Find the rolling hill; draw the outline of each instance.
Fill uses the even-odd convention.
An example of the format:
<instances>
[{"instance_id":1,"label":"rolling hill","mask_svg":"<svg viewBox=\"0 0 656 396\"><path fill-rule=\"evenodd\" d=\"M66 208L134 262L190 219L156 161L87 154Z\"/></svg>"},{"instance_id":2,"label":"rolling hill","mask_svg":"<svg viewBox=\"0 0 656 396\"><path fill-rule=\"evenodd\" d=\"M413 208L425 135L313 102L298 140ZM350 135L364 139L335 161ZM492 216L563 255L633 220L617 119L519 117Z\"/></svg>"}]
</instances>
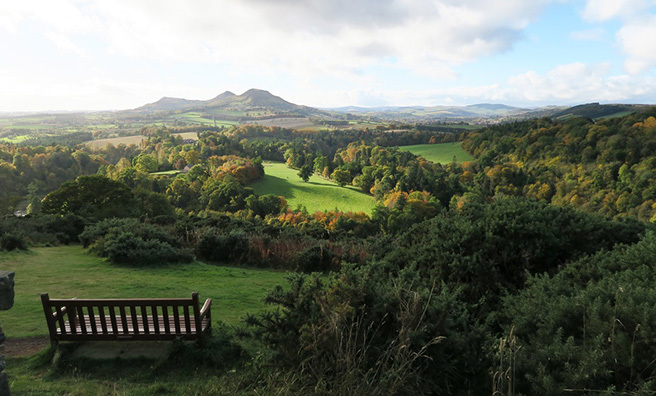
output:
<instances>
[{"instance_id":1,"label":"rolling hill","mask_svg":"<svg viewBox=\"0 0 656 396\"><path fill-rule=\"evenodd\" d=\"M240 95L227 91L209 100L191 100L179 98L164 97L157 101L132 110L140 113L162 111L166 112L181 111L199 111L208 114L216 114L241 117L246 116L251 112L256 112L255 116L272 115L286 115L305 116L324 113L318 109L294 104L274 95L267 91L256 89L251 89Z\"/></svg>"}]
</instances>

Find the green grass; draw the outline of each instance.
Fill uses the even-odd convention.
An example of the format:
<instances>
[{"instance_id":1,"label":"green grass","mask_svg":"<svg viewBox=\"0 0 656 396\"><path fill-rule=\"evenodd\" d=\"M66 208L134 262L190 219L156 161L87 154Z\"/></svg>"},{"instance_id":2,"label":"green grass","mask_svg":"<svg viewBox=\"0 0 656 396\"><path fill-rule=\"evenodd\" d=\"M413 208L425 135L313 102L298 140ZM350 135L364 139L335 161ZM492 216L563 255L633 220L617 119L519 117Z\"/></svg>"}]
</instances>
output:
<instances>
[{"instance_id":1,"label":"green grass","mask_svg":"<svg viewBox=\"0 0 656 396\"><path fill-rule=\"evenodd\" d=\"M192 291L198 291L202 302L206 298L212 298L213 322L237 325L247 312L256 313L265 309L262 299L276 285L284 285L286 273L282 271L211 265L198 262L193 263L137 268L113 265L98 257L91 255L80 246L62 246L46 248L36 248L26 253L0 253L0 269L15 271L15 304L11 310L0 312L0 321L7 337L43 336L48 334L39 294L47 291L51 298L113 298L190 297Z\"/></svg>"},{"instance_id":2,"label":"green grass","mask_svg":"<svg viewBox=\"0 0 656 396\"><path fill-rule=\"evenodd\" d=\"M181 170L168 170L170 171L153 172L150 174L155 175L173 175L178 174L182 172Z\"/></svg>"},{"instance_id":3,"label":"green grass","mask_svg":"<svg viewBox=\"0 0 656 396\"><path fill-rule=\"evenodd\" d=\"M175 115L170 116L169 118L174 120L176 119L187 122L193 123L204 124L208 125L213 126L216 121L216 126L228 126L235 125L239 122L226 120L221 120L219 116L216 120L202 117L200 112L188 112L187 113Z\"/></svg>"},{"instance_id":4,"label":"green grass","mask_svg":"<svg viewBox=\"0 0 656 396\"><path fill-rule=\"evenodd\" d=\"M0 138L0 141L2 141L10 143L17 143L21 142L30 138L32 136L26 135L20 135L9 138Z\"/></svg>"},{"instance_id":5,"label":"green grass","mask_svg":"<svg viewBox=\"0 0 656 396\"><path fill-rule=\"evenodd\" d=\"M607 115L602 117L598 117L594 119L595 121L600 120L616 118L620 117L624 117L629 115L635 113L635 111L621 111L623 112L619 112Z\"/></svg>"},{"instance_id":6,"label":"green grass","mask_svg":"<svg viewBox=\"0 0 656 396\"><path fill-rule=\"evenodd\" d=\"M452 162L455 155L457 162L473 161L473 157L468 153L462 149L460 141L453 143L429 144L403 146L399 147L401 150L405 150L417 155L424 157L426 159L435 163L447 164Z\"/></svg>"},{"instance_id":7,"label":"green grass","mask_svg":"<svg viewBox=\"0 0 656 396\"><path fill-rule=\"evenodd\" d=\"M312 175L309 182L305 182L297 175L298 171L287 167L284 163L270 162L264 162L265 174L264 178L250 185L258 195L269 194L280 195L285 197L290 208L294 209L299 205L304 205L311 214L317 211L332 210L336 208L345 212L349 211L371 213L375 203L373 197L360 191L354 187L341 187L316 175Z\"/></svg>"}]
</instances>

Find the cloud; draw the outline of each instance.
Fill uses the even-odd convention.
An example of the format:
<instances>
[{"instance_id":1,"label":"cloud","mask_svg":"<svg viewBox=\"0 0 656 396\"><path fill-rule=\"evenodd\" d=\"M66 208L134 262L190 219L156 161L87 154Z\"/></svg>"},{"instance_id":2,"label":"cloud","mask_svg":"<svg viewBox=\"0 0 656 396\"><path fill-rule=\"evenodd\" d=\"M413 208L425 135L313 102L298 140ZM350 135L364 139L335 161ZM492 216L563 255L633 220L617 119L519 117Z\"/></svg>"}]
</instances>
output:
<instances>
[{"instance_id":1,"label":"cloud","mask_svg":"<svg viewBox=\"0 0 656 396\"><path fill-rule=\"evenodd\" d=\"M636 74L643 72L656 65L656 40L652 39L656 37L656 15L650 15L640 18L634 19L622 27L617 34L617 38L624 52L628 57L625 63L625 68L629 73Z\"/></svg>"},{"instance_id":2,"label":"cloud","mask_svg":"<svg viewBox=\"0 0 656 396\"><path fill-rule=\"evenodd\" d=\"M589 65L577 62L559 66L542 75L531 71L512 77L508 81L508 89L504 96L538 104L559 103L608 102L615 102L643 100L646 102L653 101L653 96L656 92L656 81L652 78L624 75L610 75L610 65L606 64Z\"/></svg>"},{"instance_id":3,"label":"cloud","mask_svg":"<svg viewBox=\"0 0 656 396\"><path fill-rule=\"evenodd\" d=\"M578 31L574 31L570 33L570 38L577 40L587 41L588 40L595 41L599 41L603 39L606 33L605 33L604 29L600 28L593 28L595 29L582 30Z\"/></svg>"},{"instance_id":4,"label":"cloud","mask_svg":"<svg viewBox=\"0 0 656 396\"><path fill-rule=\"evenodd\" d=\"M62 0L24 0L18 14L8 19L15 21L22 19L37 20L52 39L56 35L60 48L66 37L69 50L81 40L71 34L81 34L101 38L109 53L118 56L167 62L216 63L251 72L282 71L301 78L311 78L336 72L354 77L364 69L383 59L408 71L437 78L453 78L452 67L506 51L523 38L523 29L538 16L549 0L526 1L522 0L474 0L466 2L451 0L424 1L420 0L282 0L273 2L265 0L199 0L182 2L175 0L92 0L88 1ZM4 23L5 29L16 30L16 23Z\"/></svg>"},{"instance_id":5,"label":"cloud","mask_svg":"<svg viewBox=\"0 0 656 396\"><path fill-rule=\"evenodd\" d=\"M619 17L630 17L630 16L642 13L655 3L653 0L587 0L586 5L583 11L583 15L584 19L590 22L602 22Z\"/></svg>"},{"instance_id":6,"label":"cloud","mask_svg":"<svg viewBox=\"0 0 656 396\"><path fill-rule=\"evenodd\" d=\"M627 57L624 63L625 70L631 74L643 73L656 66L656 42L650 38L656 37L656 14L653 13L653 9L656 5L656 0L588 0L581 16L589 22L604 22L615 19L620 21L621 27L616 33L616 39L622 51Z\"/></svg>"}]
</instances>

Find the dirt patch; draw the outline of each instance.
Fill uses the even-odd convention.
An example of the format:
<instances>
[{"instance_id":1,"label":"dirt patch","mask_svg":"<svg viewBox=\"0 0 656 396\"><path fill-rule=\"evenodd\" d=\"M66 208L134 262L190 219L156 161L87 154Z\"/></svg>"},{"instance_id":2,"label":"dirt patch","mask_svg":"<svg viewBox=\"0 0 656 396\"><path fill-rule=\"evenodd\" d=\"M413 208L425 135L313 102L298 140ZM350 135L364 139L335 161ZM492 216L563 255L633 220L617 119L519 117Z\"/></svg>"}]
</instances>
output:
<instances>
[{"instance_id":1,"label":"dirt patch","mask_svg":"<svg viewBox=\"0 0 656 396\"><path fill-rule=\"evenodd\" d=\"M6 357L18 357L34 355L50 345L49 337L31 337L29 338L7 338L4 343L4 353Z\"/></svg>"}]
</instances>

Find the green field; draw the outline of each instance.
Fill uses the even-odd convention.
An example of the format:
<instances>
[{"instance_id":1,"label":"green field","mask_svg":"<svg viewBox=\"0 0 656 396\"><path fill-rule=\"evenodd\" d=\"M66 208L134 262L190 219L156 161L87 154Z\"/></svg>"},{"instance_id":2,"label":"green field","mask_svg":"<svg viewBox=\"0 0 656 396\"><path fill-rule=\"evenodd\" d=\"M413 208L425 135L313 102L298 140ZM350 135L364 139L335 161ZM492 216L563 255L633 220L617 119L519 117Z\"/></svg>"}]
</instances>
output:
<instances>
[{"instance_id":1,"label":"green field","mask_svg":"<svg viewBox=\"0 0 656 396\"><path fill-rule=\"evenodd\" d=\"M254 313L264 309L263 298L275 285L284 285L286 273L282 271L211 265L198 262L172 265L136 268L112 265L101 258L91 255L80 246L63 246L46 248L36 248L26 253L0 253L0 269L15 271L15 304L11 310L0 312L2 328L8 337L44 336L48 334L39 293L48 292L51 298L115 298L190 297L193 291L198 291L202 302L206 298L212 298L213 327L217 326L219 321L232 325L237 325L247 312Z\"/></svg>"},{"instance_id":2,"label":"green field","mask_svg":"<svg viewBox=\"0 0 656 396\"><path fill-rule=\"evenodd\" d=\"M134 136L128 136L94 140L85 142L86 145L97 149L103 148L108 145L112 145L116 146L120 144L131 145L140 145L141 143L147 137L139 135ZM184 132L176 135L180 136L184 139L192 139L197 140L199 135L195 132Z\"/></svg>"},{"instance_id":3,"label":"green field","mask_svg":"<svg viewBox=\"0 0 656 396\"><path fill-rule=\"evenodd\" d=\"M345 212L349 211L371 213L375 203L372 196L360 192L357 188L350 186L343 188L332 182L324 179L316 175L312 175L308 183L303 182L297 174L298 170L288 168L284 163L264 162L265 174L264 178L250 185L258 195L269 194L280 195L285 197L290 208L294 209L299 205L304 205L310 213L317 211L332 210L336 208Z\"/></svg>"},{"instance_id":4,"label":"green field","mask_svg":"<svg viewBox=\"0 0 656 396\"><path fill-rule=\"evenodd\" d=\"M402 146L398 148L408 151L416 155L421 156L430 161L437 163L445 164L453 162L455 156L457 162L473 161L473 157L468 153L462 149L460 141L454 143L429 144Z\"/></svg>"},{"instance_id":5,"label":"green field","mask_svg":"<svg viewBox=\"0 0 656 396\"><path fill-rule=\"evenodd\" d=\"M15 271L15 303L11 310L0 312L0 321L7 337L15 342L30 342L16 339L26 337L45 337L48 333L40 300L40 292L48 292L52 298L89 298L190 297L192 291L198 291L201 299L212 298L212 315L215 332L222 329L219 322L231 325L241 324L241 319L248 313L255 313L264 309L263 297L276 285L285 285L286 273L281 271L209 265L197 262L193 263L140 268L133 268L113 265L100 258L90 255L81 246L62 246L47 248L35 248L29 252L0 253L0 269ZM223 371L203 364L202 359L196 353L180 364L140 359L115 359L100 361L83 360L65 364L63 371L53 369L50 363L42 363L43 352L33 357L20 357L8 356L6 371L9 375L12 394L49 395L121 395L186 394L229 395L237 393L233 388L239 384ZM216 347L207 353L217 353ZM116 348L126 348L118 343Z\"/></svg>"},{"instance_id":6,"label":"green field","mask_svg":"<svg viewBox=\"0 0 656 396\"><path fill-rule=\"evenodd\" d=\"M237 124L237 121L221 120L219 116L216 120L202 117L200 112L187 112L187 113L169 116L169 119L174 120L178 120L186 122L212 126L216 123L217 126L229 126Z\"/></svg>"}]
</instances>

